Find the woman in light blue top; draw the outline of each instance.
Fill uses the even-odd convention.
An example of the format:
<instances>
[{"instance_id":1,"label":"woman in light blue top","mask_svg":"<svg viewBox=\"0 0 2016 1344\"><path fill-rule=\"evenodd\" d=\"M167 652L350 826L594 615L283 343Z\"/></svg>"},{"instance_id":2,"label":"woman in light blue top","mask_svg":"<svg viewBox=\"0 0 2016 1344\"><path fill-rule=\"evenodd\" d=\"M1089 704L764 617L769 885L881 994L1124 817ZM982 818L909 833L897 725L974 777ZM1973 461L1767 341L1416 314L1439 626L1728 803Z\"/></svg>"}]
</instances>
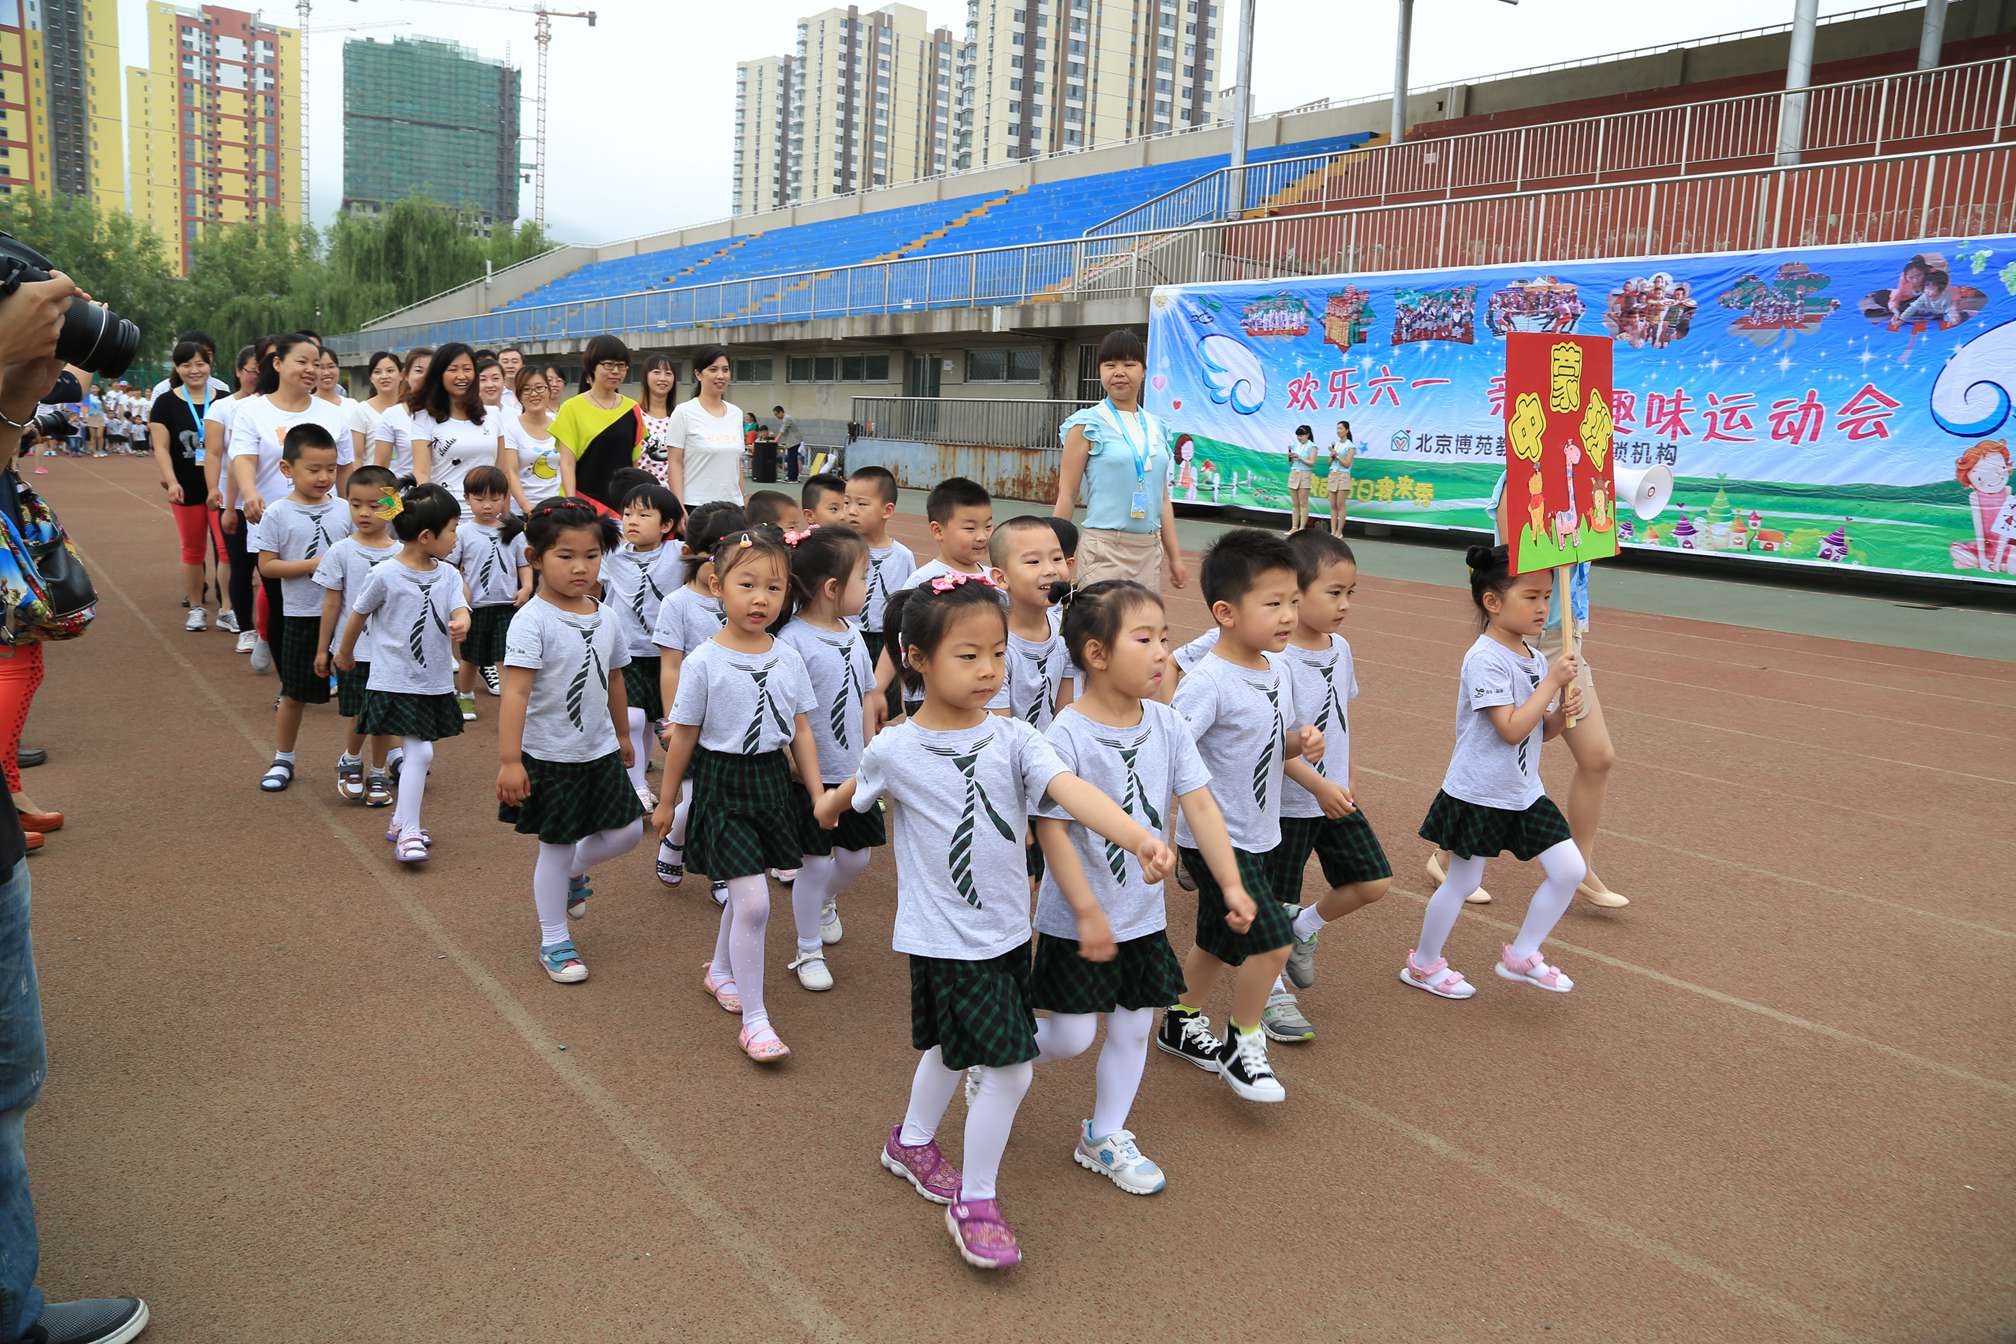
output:
<instances>
[{"instance_id":1,"label":"woman in light blue top","mask_svg":"<svg viewBox=\"0 0 2016 1344\"><path fill-rule=\"evenodd\" d=\"M1102 402L1068 417L1061 428L1062 458L1054 517L1070 519L1083 483L1087 505L1077 556L1077 582L1085 585L1105 579L1131 579L1159 592L1165 566L1172 587L1183 588L1187 576L1180 555L1169 488L1171 461L1168 432L1158 419L1139 405L1145 373L1145 345L1132 330L1118 330L1103 338L1098 353L1101 383L1107 395Z\"/></svg>"}]
</instances>

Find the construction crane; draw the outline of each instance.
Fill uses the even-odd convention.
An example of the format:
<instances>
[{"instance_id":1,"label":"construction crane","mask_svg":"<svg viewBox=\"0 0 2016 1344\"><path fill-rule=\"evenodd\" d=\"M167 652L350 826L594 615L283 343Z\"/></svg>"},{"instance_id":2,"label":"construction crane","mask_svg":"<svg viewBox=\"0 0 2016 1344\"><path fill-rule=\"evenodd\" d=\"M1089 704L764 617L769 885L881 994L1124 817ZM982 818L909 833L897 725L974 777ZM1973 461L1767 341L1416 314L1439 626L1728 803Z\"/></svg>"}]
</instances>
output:
<instances>
[{"instance_id":1,"label":"construction crane","mask_svg":"<svg viewBox=\"0 0 2016 1344\"><path fill-rule=\"evenodd\" d=\"M551 8L542 2L529 5L502 3L497 0L422 0L423 3L446 4L535 15L535 40L537 44L537 106L535 140L535 165L536 173L535 220L543 230L545 219L545 204L548 173L547 126L549 49L551 38L551 20L555 18L585 19L591 28L597 25L596 11L567 11Z\"/></svg>"},{"instance_id":2,"label":"construction crane","mask_svg":"<svg viewBox=\"0 0 2016 1344\"><path fill-rule=\"evenodd\" d=\"M310 86L310 32L311 0L296 0L300 50L300 74L299 115L301 147L302 223L312 223L311 196L312 162L309 151L312 114L309 100ZM327 33L340 33L411 26L404 20L363 23L321 30Z\"/></svg>"}]
</instances>

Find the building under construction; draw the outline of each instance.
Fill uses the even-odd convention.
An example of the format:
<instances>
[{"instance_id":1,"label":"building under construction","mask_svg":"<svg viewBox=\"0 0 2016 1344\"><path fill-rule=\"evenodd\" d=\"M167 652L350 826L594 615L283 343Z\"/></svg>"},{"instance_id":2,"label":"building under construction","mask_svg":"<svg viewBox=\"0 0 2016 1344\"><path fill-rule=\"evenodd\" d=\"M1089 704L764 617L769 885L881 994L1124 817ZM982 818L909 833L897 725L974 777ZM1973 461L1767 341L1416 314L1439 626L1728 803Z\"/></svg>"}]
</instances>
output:
<instances>
[{"instance_id":1,"label":"building under construction","mask_svg":"<svg viewBox=\"0 0 2016 1344\"><path fill-rule=\"evenodd\" d=\"M435 39L402 37L388 42L354 38L344 45L344 209L375 213L408 195L421 194L463 212L471 226L485 233L499 225L510 227L519 215L520 72L503 61L486 59L457 44Z\"/></svg>"}]
</instances>

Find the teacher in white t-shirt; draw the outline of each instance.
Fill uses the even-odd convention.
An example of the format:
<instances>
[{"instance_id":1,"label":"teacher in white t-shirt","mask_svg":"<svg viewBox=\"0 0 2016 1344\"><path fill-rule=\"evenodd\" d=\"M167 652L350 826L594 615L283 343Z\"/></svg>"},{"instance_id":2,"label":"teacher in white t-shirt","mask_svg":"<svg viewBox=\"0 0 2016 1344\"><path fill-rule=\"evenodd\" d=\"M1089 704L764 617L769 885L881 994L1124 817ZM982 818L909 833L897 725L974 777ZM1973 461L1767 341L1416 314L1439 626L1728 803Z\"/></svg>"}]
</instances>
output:
<instances>
[{"instance_id":1,"label":"teacher in white t-shirt","mask_svg":"<svg viewBox=\"0 0 2016 1344\"><path fill-rule=\"evenodd\" d=\"M744 415L741 409L725 399L733 374L728 350L720 345L708 345L697 350L693 358L697 395L676 408L666 450L666 484L689 510L703 503L722 501L743 504Z\"/></svg>"},{"instance_id":2,"label":"teacher in white t-shirt","mask_svg":"<svg viewBox=\"0 0 2016 1344\"><path fill-rule=\"evenodd\" d=\"M497 465L504 431L500 414L482 404L478 389L478 372L472 347L458 341L437 348L416 400L411 431L413 474L418 483L438 483L455 496L465 522L473 516L466 501L464 480L477 467Z\"/></svg>"}]
</instances>

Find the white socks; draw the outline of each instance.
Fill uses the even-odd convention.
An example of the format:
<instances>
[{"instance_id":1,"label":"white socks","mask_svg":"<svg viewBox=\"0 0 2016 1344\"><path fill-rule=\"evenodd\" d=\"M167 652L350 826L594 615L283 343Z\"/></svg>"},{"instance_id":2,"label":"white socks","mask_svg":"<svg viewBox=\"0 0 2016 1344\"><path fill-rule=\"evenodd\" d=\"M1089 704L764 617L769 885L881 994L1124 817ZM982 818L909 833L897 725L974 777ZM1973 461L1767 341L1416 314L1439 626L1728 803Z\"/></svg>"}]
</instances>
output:
<instances>
[{"instance_id":1,"label":"white socks","mask_svg":"<svg viewBox=\"0 0 2016 1344\"><path fill-rule=\"evenodd\" d=\"M1097 1060L1095 1100L1091 1122L1093 1138L1103 1138L1125 1128L1145 1067L1154 1017L1153 1009L1122 1009L1106 1014L1107 1036ZM1098 1014L1052 1014L1037 1021L1036 1038L1039 1050L1038 1064L1078 1055L1090 1046L1097 1027Z\"/></svg>"},{"instance_id":2,"label":"white socks","mask_svg":"<svg viewBox=\"0 0 2016 1344\"><path fill-rule=\"evenodd\" d=\"M1292 923L1293 932L1298 941L1305 941L1322 930L1326 922L1320 914L1316 905L1312 904L1301 908Z\"/></svg>"},{"instance_id":3,"label":"white socks","mask_svg":"<svg viewBox=\"0 0 2016 1344\"><path fill-rule=\"evenodd\" d=\"M1537 953L1541 944L1568 909L1576 888L1586 875L1586 863L1578 847L1570 840L1559 842L1537 857L1546 875L1537 890L1519 931L1511 945L1513 958L1522 960Z\"/></svg>"},{"instance_id":4,"label":"white socks","mask_svg":"<svg viewBox=\"0 0 2016 1344\"><path fill-rule=\"evenodd\" d=\"M402 739L403 760L394 811L394 824L402 835L420 829L420 817L428 773L434 753L434 743L409 737Z\"/></svg>"}]
</instances>

